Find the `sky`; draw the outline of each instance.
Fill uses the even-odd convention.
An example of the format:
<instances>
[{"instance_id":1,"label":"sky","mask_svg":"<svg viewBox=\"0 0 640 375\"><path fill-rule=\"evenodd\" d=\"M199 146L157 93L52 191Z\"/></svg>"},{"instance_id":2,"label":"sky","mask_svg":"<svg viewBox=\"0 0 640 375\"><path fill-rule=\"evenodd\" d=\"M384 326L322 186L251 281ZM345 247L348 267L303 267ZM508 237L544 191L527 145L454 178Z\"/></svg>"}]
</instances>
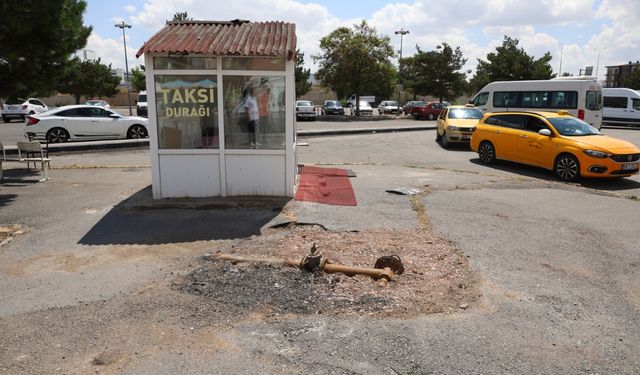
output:
<instances>
[{"instance_id":1,"label":"sky","mask_svg":"<svg viewBox=\"0 0 640 375\"><path fill-rule=\"evenodd\" d=\"M640 59L640 0L439 0L397 1L371 0L364 1L346 0L229 0L86 0L88 5L84 18L86 25L94 26L86 48L114 67L124 67L124 50L122 42L122 30L113 25L123 20L132 25L132 29L126 29L127 47L130 68L144 62L134 57L137 50L177 12L187 12L190 18L198 20L222 20L243 19L254 21L282 21L295 23L298 47L304 54L305 65L314 72L315 68L311 56L320 52L319 40L337 28L343 26L350 27L365 20L382 35L388 35L395 50L400 51L400 37L393 32L402 28L410 32L403 37L403 57L414 55L417 46L424 51L432 50L442 42L461 47L467 62L463 70L474 70L479 58L486 60L486 55L500 45L505 35L519 39L526 52L538 59L548 51L552 56L551 64L556 74L560 70L576 75L587 66L593 66L600 79L604 79L605 66L625 64Z\"/></svg>"}]
</instances>

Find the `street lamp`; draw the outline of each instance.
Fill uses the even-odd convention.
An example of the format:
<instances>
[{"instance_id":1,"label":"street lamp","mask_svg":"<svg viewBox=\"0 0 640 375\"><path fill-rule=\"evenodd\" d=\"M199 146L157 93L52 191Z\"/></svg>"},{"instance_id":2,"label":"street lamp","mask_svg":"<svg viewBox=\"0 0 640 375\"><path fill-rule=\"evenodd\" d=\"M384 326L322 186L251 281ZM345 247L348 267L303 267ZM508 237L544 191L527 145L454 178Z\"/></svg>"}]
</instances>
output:
<instances>
[{"instance_id":1,"label":"street lamp","mask_svg":"<svg viewBox=\"0 0 640 375\"><path fill-rule=\"evenodd\" d=\"M607 47L602 47L598 49L597 50L598 54L597 55L596 74L596 80L598 79L598 75L599 65L600 55L602 51L606 50ZM592 49L593 51L593 48Z\"/></svg>"},{"instance_id":2,"label":"street lamp","mask_svg":"<svg viewBox=\"0 0 640 375\"><path fill-rule=\"evenodd\" d=\"M400 54L399 62L398 81L397 89L398 91L397 95L398 99L397 102L398 108L397 115L401 114L400 113L400 92L401 82L402 60L403 38L404 35L409 34L409 31L402 28L400 30L396 31L395 32L396 35L400 35L401 37Z\"/></svg>"},{"instance_id":3,"label":"street lamp","mask_svg":"<svg viewBox=\"0 0 640 375\"><path fill-rule=\"evenodd\" d=\"M132 116L131 93L131 86L129 81L128 64L126 44L125 28L131 28L131 25L127 24L123 20L121 23L115 24L115 27L121 28L123 33L124 52L125 58L125 84L127 88L128 95L129 115Z\"/></svg>"}]
</instances>

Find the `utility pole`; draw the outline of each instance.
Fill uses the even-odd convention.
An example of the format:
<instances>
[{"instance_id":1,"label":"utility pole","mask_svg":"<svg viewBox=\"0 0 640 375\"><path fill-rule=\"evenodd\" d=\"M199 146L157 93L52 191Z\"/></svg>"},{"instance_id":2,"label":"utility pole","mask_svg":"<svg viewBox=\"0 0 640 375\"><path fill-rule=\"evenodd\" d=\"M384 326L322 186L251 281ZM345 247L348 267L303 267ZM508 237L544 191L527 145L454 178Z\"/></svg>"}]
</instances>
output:
<instances>
[{"instance_id":1,"label":"utility pole","mask_svg":"<svg viewBox=\"0 0 640 375\"><path fill-rule=\"evenodd\" d=\"M125 28L131 28L131 25L127 24L123 20L120 24L115 24L115 27L121 28L123 33L124 52L125 58L125 84L127 89L128 95L129 115L132 116L131 93L131 85L129 79L128 63L127 54L126 43Z\"/></svg>"},{"instance_id":2,"label":"utility pole","mask_svg":"<svg viewBox=\"0 0 640 375\"><path fill-rule=\"evenodd\" d=\"M563 50L563 45L561 45L560 63L559 68L559 72L558 76L561 77L562 75L562 66Z\"/></svg>"},{"instance_id":3,"label":"utility pole","mask_svg":"<svg viewBox=\"0 0 640 375\"><path fill-rule=\"evenodd\" d=\"M400 97L401 85L402 63L403 38L404 35L409 34L409 31L402 28L400 30L396 31L395 32L396 35L400 35L401 37L400 53L399 64L398 78L397 91L398 91L397 96L397 102L398 108L397 115L401 114L400 113Z\"/></svg>"}]
</instances>

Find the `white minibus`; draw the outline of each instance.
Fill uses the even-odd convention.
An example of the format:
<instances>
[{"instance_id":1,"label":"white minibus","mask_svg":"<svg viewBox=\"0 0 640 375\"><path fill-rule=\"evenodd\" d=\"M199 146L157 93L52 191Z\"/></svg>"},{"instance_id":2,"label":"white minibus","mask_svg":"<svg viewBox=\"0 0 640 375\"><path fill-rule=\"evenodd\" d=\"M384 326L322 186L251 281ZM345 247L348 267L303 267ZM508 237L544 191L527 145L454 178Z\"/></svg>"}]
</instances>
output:
<instances>
[{"instance_id":1,"label":"white minibus","mask_svg":"<svg viewBox=\"0 0 640 375\"><path fill-rule=\"evenodd\" d=\"M603 88L602 92L604 100L603 117L603 123L614 125L623 125L640 126L640 92L627 88Z\"/></svg>"},{"instance_id":2,"label":"white minibus","mask_svg":"<svg viewBox=\"0 0 640 375\"><path fill-rule=\"evenodd\" d=\"M503 81L493 82L485 86L469 103L473 104L483 112L506 111L552 111L565 110L574 116L586 121L597 129L601 129L602 119L602 87L594 77L565 77L548 80L514 81Z\"/></svg>"}]
</instances>

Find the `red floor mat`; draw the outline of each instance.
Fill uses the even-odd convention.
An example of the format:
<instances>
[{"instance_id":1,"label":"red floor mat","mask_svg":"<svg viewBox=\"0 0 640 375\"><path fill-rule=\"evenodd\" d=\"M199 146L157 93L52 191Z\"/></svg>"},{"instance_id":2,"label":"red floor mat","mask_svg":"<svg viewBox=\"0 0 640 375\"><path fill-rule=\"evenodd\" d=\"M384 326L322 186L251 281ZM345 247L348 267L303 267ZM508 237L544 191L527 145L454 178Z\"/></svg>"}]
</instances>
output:
<instances>
[{"instance_id":1,"label":"red floor mat","mask_svg":"<svg viewBox=\"0 0 640 375\"><path fill-rule=\"evenodd\" d=\"M300 201L309 201L332 205L357 206L355 195L346 170L337 168L323 168L308 166L304 166L300 173L300 178L298 188L294 199Z\"/></svg>"}]
</instances>

